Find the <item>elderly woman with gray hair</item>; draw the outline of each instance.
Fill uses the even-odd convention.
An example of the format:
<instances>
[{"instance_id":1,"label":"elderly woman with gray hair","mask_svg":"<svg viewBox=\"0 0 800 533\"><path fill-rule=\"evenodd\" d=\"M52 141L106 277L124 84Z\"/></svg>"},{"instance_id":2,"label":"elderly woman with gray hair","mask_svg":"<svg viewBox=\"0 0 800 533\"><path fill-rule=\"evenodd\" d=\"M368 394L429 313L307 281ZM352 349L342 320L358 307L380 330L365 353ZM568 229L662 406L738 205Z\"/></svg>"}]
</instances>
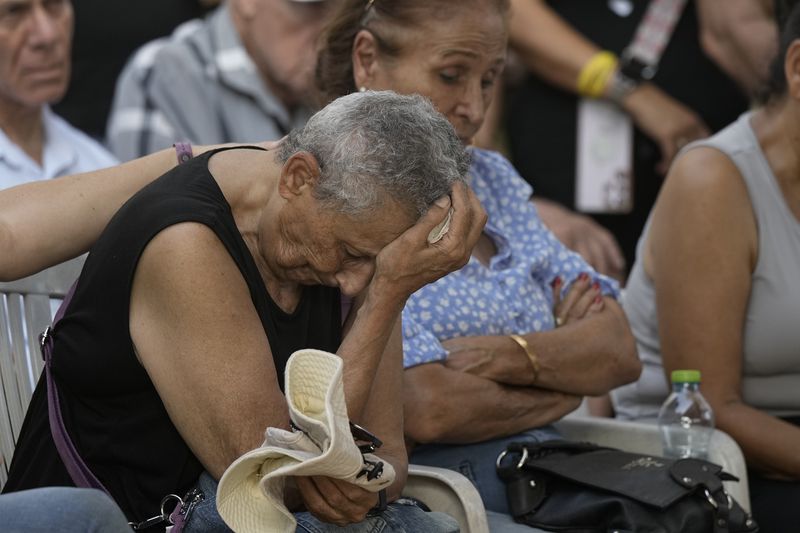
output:
<instances>
[{"instance_id":1,"label":"elderly woman with gray hair","mask_svg":"<svg viewBox=\"0 0 800 533\"><path fill-rule=\"evenodd\" d=\"M9 208L0 225L12 225L20 210L13 207L59 188L62 216L77 215L67 229L57 229L48 258L9 266L14 274L80 253L84 245L94 242L66 313L54 332L54 369L66 426L82 457L132 522L151 517L166 493L184 494L197 485L206 501L196 506L187 531L226 530L212 505L216 481L234 459L259 445L267 426L288 428L289 418L283 390L283 370L290 353L304 347L336 352L344 361L344 383L349 417L385 441L378 454L398 472L388 500L398 498L408 468L402 433L402 364L400 315L407 297L420 287L465 264L486 217L463 181L470 161L451 125L424 98L369 91L335 100L272 152L256 146L219 147L178 166L139 191L116 212L98 238L95 212L101 220L127 197L120 176L144 183L165 164L162 153L106 171L4 192L0 206ZM371 530L380 522L418 531L448 531L458 528L448 517L399 504L366 519L367 512L377 504L377 495L342 481L323 477L297 478L298 500L287 505L310 512L298 514L299 530L323 531L328 525L358 524ZM73 484L49 432L45 383L40 379L18 443L6 490ZM451 211L449 231L434 244L427 238ZM340 295L354 298L350 312L342 317ZM111 181L99 193L91 188L103 177ZM77 214L68 197L90 211Z\"/></svg>"}]
</instances>

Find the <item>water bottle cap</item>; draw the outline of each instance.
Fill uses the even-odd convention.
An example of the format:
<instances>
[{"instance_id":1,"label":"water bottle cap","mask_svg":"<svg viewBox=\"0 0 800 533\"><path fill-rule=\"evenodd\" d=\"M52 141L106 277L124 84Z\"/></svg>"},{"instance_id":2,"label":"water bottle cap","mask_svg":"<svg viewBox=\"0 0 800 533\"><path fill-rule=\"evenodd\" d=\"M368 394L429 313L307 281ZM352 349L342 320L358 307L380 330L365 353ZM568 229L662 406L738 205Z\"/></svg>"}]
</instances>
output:
<instances>
[{"instance_id":1,"label":"water bottle cap","mask_svg":"<svg viewBox=\"0 0 800 533\"><path fill-rule=\"evenodd\" d=\"M701 383L701 372L697 370L676 370L671 372L671 379L672 383Z\"/></svg>"}]
</instances>

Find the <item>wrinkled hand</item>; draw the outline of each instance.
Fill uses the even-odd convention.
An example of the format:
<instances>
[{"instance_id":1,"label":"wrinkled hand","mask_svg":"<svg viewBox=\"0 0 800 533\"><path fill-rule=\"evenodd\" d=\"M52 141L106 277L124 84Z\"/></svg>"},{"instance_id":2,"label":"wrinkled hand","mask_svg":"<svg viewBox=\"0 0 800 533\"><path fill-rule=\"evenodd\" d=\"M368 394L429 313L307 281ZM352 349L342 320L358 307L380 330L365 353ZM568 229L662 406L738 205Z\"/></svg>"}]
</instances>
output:
<instances>
[{"instance_id":1,"label":"wrinkled hand","mask_svg":"<svg viewBox=\"0 0 800 533\"><path fill-rule=\"evenodd\" d=\"M501 335L493 336L481 336L457 337L442 342L442 346L447 350L448 355L444 362L445 367L452 370L471 374L493 381L510 385L522 386L531 385L533 374L530 361L515 342L507 336ZM517 357L509 356L511 353Z\"/></svg>"},{"instance_id":2,"label":"wrinkled hand","mask_svg":"<svg viewBox=\"0 0 800 533\"><path fill-rule=\"evenodd\" d=\"M448 369L480 375L489 379L496 379L491 374L491 364L494 360L500 348L494 338L490 336L472 336L470 337L458 337L446 340L441 343L444 349L448 351L448 356L444 363Z\"/></svg>"},{"instance_id":3,"label":"wrinkled hand","mask_svg":"<svg viewBox=\"0 0 800 533\"><path fill-rule=\"evenodd\" d=\"M622 281L625 270L625 258L614 236L606 229L587 216L576 213L552 201L536 198L536 204L542 221L553 234L566 246L580 255L598 272Z\"/></svg>"},{"instance_id":4,"label":"wrinkled hand","mask_svg":"<svg viewBox=\"0 0 800 533\"><path fill-rule=\"evenodd\" d=\"M380 283L381 289L405 298L423 286L436 280L466 264L487 220L487 216L473 191L463 183L458 183L452 189L450 198L445 197L437 201L419 221L380 251L376 258L376 265L372 283ZM432 230L447 216L451 205L454 210L447 233L437 242L430 244L427 239Z\"/></svg>"},{"instance_id":5,"label":"wrinkled hand","mask_svg":"<svg viewBox=\"0 0 800 533\"><path fill-rule=\"evenodd\" d=\"M662 158L657 167L657 171L665 175L671 162L678 151L691 141L707 137L711 132L696 113L668 95L652 83L643 83L624 100L623 107L631 116L638 127L659 146Z\"/></svg>"},{"instance_id":6,"label":"wrinkled hand","mask_svg":"<svg viewBox=\"0 0 800 533\"><path fill-rule=\"evenodd\" d=\"M368 511L378 504L378 495L348 482L323 476L295 476L295 481L303 502L308 511L323 522L334 524L341 527L364 520Z\"/></svg>"},{"instance_id":7,"label":"wrinkled hand","mask_svg":"<svg viewBox=\"0 0 800 533\"><path fill-rule=\"evenodd\" d=\"M561 292L563 281L560 277L555 279L553 283L553 313L558 327L580 320L589 315L602 311L604 307L604 302L599 283L593 281L588 274L582 273L572 284L566 295L562 299Z\"/></svg>"}]
</instances>

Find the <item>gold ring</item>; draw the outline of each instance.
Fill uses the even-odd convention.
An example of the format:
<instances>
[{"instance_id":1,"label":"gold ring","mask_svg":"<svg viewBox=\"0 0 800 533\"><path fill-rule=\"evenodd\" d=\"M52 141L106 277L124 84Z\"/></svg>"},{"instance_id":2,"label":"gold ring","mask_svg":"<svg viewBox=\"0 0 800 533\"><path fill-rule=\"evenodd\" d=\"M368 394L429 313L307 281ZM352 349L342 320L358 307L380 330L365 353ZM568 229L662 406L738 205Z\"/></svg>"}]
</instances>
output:
<instances>
[{"instance_id":1,"label":"gold ring","mask_svg":"<svg viewBox=\"0 0 800 533\"><path fill-rule=\"evenodd\" d=\"M560 327L564 325L565 321L565 319L561 317L557 316L555 318L555 323L556 327Z\"/></svg>"}]
</instances>

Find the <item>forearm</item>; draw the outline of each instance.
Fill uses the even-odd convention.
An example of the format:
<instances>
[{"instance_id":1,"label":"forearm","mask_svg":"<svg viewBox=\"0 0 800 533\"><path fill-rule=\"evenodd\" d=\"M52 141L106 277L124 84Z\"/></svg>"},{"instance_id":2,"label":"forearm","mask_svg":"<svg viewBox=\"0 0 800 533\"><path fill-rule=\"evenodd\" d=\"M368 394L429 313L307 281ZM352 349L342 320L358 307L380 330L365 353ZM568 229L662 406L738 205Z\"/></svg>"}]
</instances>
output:
<instances>
[{"instance_id":1,"label":"forearm","mask_svg":"<svg viewBox=\"0 0 800 533\"><path fill-rule=\"evenodd\" d=\"M777 31L771 4L768 0L733 0L726 3L725 9L720 9L717 0L700 0L697 4L698 17L700 22L700 42L704 52L745 90L750 94L754 94L766 77L769 64L776 51Z\"/></svg>"},{"instance_id":2,"label":"forearm","mask_svg":"<svg viewBox=\"0 0 800 533\"><path fill-rule=\"evenodd\" d=\"M481 337L481 345L491 344L491 355L486 366L473 372L493 381L520 386L536 386L540 388L578 395L596 396L637 379L641 368L636 351L635 342L620 308L614 301L606 297L605 308L582 319L552 330L523 335L538 362L538 374L534 375L532 364L524 350L507 336ZM459 340L469 347L469 337Z\"/></svg>"},{"instance_id":3,"label":"forearm","mask_svg":"<svg viewBox=\"0 0 800 533\"><path fill-rule=\"evenodd\" d=\"M408 457L404 443L401 450L394 449L387 450L382 449L375 453L380 459L391 464L395 472L395 478L392 484L386 488L387 501L392 502L401 496L406 484L408 473Z\"/></svg>"},{"instance_id":4,"label":"forearm","mask_svg":"<svg viewBox=\"0 0 800 533\"><path fill-rule=\"evenodd\" d=\"M577 408L581 401L579 397L535 388L511 387L471 374L450 370L440 364L428 363L406 370L404 398L406 436L415 442L471 443L511 435L555 421Z\"/></svg>"},{"instance_id":5,"label":"forearm","mask_svg":"<svg viewBox=\"0 0 800 533\"><path fill-rule=\"evenodd\" d=\"M395 470L396 476L395 481L387 490L387 495L390 500L396 499L403 489L407 475L408 459L404 440L402 402L403 382L402 337L400 320L397 320L373 381L366 385L370 390L369 400L364 408L363 417L359 423L383 442L382 447L375 454L391 463Z\"/></svg>"},{"instance_id":6,"label":"forearm","mask_svg":"<svg viewBox=\"0 0 800 533\"><path fill-rule=\"evenodd\" d=\"M800 480L800 456L796 453L800 445L800 428L738 401L734 401L724 404L712 404L716 418L717 427L734 438L742 449L749 466L759 471L779 477Z\"/></svg>"},{"instance_id":7,"label":"forearm","mask_svg":"<svg viewBox=\"0 0 800 533\"><path fill-rule=\"evenodd\" d=\"M7 280L23 277L86 252L99 235L111 217L131 195L175 164L174 151L165 150L142 159L101 170L22 185L0 192L0 226L6 228L7 241L0 262L0 279Z\"/></svg>"},{"instance_id":8,"label":"forearm","mask_svg":"<svg viewBox=\"0 0 800 533\"><path fill-rule=\"evenodd\" d=\"M399 328L399 317L406 299L399 297L394 298L388 293L381 294L381 288L370 285L362 299L358 300L345 327L345 336L337 353L344 361L343 381L350 420L361 421L364 417L366 407L372 393L372 387L389 340L395 328ZM397 356L400 365L402 360L402 351Z\"/></svg>"},{"instance_id":9,"label":"forearm","mask_svg":"<svg viewBox=\"0 0 800 533\"><path fill-rule=\"evenodd\" d=\"M127 200L142 188L177 165L175 149L170 148L112 167L90 172L60 177L56 179L29 183L0 191L0 265L0 281L8 281L27 276L87 252L115 213ZM193 146L195 156L224 145ZM268 142L259 144L269 149L275 143Z\"/></svg>"},{"instance_id":10,"label":"forearm","mask_svg":"<svg viewBox=\"0 0 800 533\"><path fill-rule=\"evenodd\" d=\"M579 73L588 60L600 49L573 29L542 0L512 0L512 15L510 25L510 44L515 50L524 64L539 76L556 85L571 92L575 92Z\"/></svg>"},{"instance_id":11,"label":"forearm","mask_svg":"<svg viewBox=\"0 0 800 533\"><path fill-rule=\"evenodd\" d=\"M573 394L595 396L637 379L641 371L641 367L632 333L622 310L613 299L606 297L603 311L587 316L583 319L549 331L527 336L529 343L539 355L539 373L535 384L540 387Z\"/></svg>"}]
</instances>

